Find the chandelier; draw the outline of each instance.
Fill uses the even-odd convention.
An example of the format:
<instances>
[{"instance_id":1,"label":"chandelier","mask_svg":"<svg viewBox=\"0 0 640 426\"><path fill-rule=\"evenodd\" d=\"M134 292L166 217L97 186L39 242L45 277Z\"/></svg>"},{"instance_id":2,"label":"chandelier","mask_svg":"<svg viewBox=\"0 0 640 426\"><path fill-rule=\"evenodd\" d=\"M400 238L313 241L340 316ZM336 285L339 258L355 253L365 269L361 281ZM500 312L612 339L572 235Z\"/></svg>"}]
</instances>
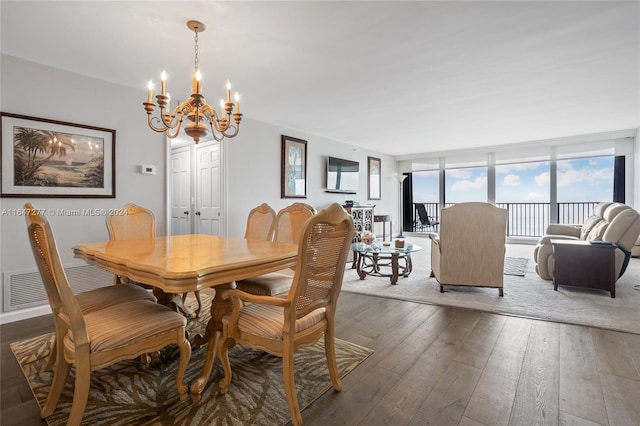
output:
<instances>
[{"instance_id":1,"label":"chandelier","mask_svg":"<svg viewBox=\"0 0 640 426\"><path fill-rule=\"evenodd\" d=\"M214 140L221 141L226 137L231 139L238 134L240 122L242 118L239 106L239 94L235 92L235 112L230 93L231 85L228 79L226 83L226 102L221 99L219 112L207 103L202 93L201 75L198 64L198 33L205 31L205 25L199 21L189 20L186 26L195 33L195 62L190 97L185 101L180 103L172 112L170 106L170 94L166 92L166 81L167 75L164 70L161 75L161 93L155 96L159 110L159 116L153 116L156 105L153 101L153 82L149 80L148 89L148 99L143 104L148 117L148 125L153 131L165 133L169 138L175 138L180 132L185 116L189 121L184 128L185 133L194 139L196 145L201 138L207 136L210 127ZM232 115L235 124L230 123Z\"/></svg>"}]
</instances>

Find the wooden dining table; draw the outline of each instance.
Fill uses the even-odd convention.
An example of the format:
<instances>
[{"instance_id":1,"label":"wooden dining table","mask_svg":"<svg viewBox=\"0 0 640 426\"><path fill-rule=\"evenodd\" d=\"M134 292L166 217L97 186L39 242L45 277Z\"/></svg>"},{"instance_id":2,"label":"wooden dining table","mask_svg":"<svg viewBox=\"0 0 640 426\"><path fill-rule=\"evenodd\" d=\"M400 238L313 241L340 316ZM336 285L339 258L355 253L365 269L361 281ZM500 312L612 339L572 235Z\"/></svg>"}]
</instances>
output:
<instances>
[{"instance_id":1,"label":"wooden dining table","mask_svg":"<svg viewBox=\"0 0 640 426\"><path fill-rule=\"evenodd\" d=\"M235 287L235 281L295 266L297 255L297 245L258 240L194 234L136 240L118 240L103 242L80 244L73 247L74 254L88 263L118 275L127 277L133 281L153 286L159 302L172 300L170 297L214 287L216 291L211 306L211 316L204 335L195 336L194 345L198 347L204 344L215 345L214 357L209 350L199 377L191 385L191 395L197 401L208 381L216 355L221 346L218 341L224 315L231 311L231 302L221 298L222 290Z\"/></svg>"}]
</instances>

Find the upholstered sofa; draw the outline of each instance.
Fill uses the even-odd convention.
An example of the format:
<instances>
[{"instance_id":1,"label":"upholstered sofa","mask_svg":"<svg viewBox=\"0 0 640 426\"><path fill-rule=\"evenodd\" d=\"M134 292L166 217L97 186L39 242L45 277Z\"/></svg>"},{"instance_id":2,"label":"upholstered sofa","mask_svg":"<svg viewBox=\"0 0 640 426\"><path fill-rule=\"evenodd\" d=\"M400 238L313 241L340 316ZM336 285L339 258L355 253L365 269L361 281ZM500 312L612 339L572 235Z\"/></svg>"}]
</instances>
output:
<instances>
[{"instance_id":1,"label":"upholstered sofa","mask_svg":"<svg viewBox=\"0 0 640 426\"><path fill-rule=\"evenodd\" d=\"M553 279L554 260L551 240L556 239L608 241L618 246L615 252L615 269L617 278L623 274L631 256L631 252L640 234L640 214L630 206L620 203L603 202L595 206L593 214L581 225L550 224L534 250L534 259L536 263L536 271L541 278L549 280Z\"/></svg>"}]
</instances>

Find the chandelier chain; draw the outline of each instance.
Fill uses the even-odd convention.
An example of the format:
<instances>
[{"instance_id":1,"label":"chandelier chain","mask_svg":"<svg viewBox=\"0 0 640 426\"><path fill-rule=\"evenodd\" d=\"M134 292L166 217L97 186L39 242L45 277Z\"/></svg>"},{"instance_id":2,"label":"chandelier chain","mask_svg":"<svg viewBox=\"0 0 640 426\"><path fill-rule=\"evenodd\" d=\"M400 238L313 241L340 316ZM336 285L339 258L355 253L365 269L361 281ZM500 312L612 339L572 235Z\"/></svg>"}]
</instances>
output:
<instances>
[{"instance_id":1,"label":"chandelier chain","mask_svg":"<svg viewBox=\"0 0 640 426\"><path fill-rule=\"evenodd\" d=\"M199 54L198 39L198 31L194 31L195 33L195 66L197 70L198 68L199 63L199 59L198 52Z\"/></svg>"}]
</instances>

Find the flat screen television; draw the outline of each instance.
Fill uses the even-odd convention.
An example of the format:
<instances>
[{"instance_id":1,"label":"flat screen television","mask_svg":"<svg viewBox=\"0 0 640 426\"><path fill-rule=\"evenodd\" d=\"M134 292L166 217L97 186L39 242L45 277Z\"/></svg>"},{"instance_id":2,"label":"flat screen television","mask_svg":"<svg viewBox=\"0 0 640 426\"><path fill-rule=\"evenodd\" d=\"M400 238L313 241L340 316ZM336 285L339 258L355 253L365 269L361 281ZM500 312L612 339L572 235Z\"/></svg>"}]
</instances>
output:
<instances>
[{"instance_id":1,"label":"flat screen television","mask_svg":"<svg viewBox=\"0 0 640 426\"><path fill-rule=\"evenodd\" d=\"M355 194L359 186L359 162L352 161L333 157L328 157L327 166L327 192L346 193Z\"/></svg>"}]
</instances>

